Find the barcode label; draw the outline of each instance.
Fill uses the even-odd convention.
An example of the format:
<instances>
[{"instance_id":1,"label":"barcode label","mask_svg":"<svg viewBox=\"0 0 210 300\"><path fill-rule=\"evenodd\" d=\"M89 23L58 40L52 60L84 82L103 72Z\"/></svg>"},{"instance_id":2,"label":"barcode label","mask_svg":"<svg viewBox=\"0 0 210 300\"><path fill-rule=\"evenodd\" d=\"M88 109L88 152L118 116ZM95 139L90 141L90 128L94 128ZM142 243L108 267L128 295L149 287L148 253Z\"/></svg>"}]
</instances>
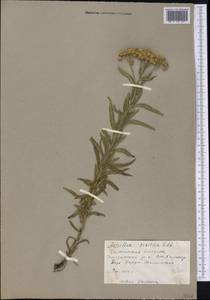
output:
<instances>
[{"instance_id":1,"label":"barcode label","mask_svg":"<svg viewBox=\"0 0 210 300\"><path fill-rule=\"evenodd\" d=\"M190 7L165 7L164 10L164 24L190 24Z\"/></svg>"}]
</instances>

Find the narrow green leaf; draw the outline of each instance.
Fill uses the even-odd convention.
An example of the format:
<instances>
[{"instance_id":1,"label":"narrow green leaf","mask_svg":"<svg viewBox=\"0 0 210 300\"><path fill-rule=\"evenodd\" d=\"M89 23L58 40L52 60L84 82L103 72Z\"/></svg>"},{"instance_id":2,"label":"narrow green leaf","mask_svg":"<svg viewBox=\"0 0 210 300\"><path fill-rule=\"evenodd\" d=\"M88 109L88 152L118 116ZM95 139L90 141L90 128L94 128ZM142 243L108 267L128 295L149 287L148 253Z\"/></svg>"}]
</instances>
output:
<instances>
[{"instance_id":1,"label":"narrow green leaf","mask_svg":"<svg viewBox=\"0 0 210 300\"><path fill-rule=\"evenodd\" d=\"M122 113L121 110L117 109L115 105L113 105L113 108L116 113L120 115Z\"/></svg>"},{"instance_id":2,"label":"narrow green leaf","mask_svg":"<svg viewBox=\"0 0 210 300\"><path fill-rule=\"evenodd\" d=\"M77 232L81 232L80 231L74 224L70 219L69 222L73 229L77 231Z\"/></svg>"},{"instance_id":3,"label":"narrow green leaf","mask_svg":"<svg viewBox=\"0 0 210 300\"><path fill-rule=\"evenodd\" d=\"M60 261L62 262L56 263L54 264L53 271L55 272L59 272L63 270L64 270L65 267L67 263L67 262L66 258L65 260Z\"/></svg>"},{"instance_id":4,"label":"narrow green leaf","mask_svg":"<svg viewBox=\"0 0 210 300\"><path fill-rule=\"evenodd\" d=\"M93 215L97 216L101 216L105 217L105 214L95 211L93 211L88 214L89 216Z\"/></svg>"},{"instance_id":5,"label":"narrow green leaf","mask_svg":"<svg viewBox=\"0 0 210 300\"><path fill-rule=\"evenodd\" d=\"M81 240L78 242L77 242L76 246L77 246L82 243L87 242L89 245L90 243L91 242L87 239L83 239Z\"/></svg>"},{"instance_id":6,"label":"narrow green leaf","mask_svg":"<svg viewBox=\"0 0 210 300\"><path fill-rule=\"evenodd\" d=\"M157 75L153 75L152 77L153 71L150 72L145 76L141 79L145 82L148 81L152 81L153 79L157 77Z\"/></svg>"},{"instance_id":7,"label":"narrow green leaf","mask_svg":"<svg viewBox=\"0 0 210 300\"><path fill-rule=\"evenodd\" d=\"M100 139L99 144L100 154L102 158L104 154L103 150L103 146L102 139Z\"/></svg>"},{"instance_id":8,"label":"narrow green leaf","mask_svg":"<svg viewBox=\"0 0 210 300\"><path fill-rule=\"evenodd\" d=\"M143 61L141 61L141 64L139 70L139 75L141 76L144 72L149 66L150 65L149 62Z\"/></svg>"},{"instance_id":9,"label":"narrow green leaf","mask_svg":"<svg viewBox=\"0 0 210 300\"><path fill-rule=\"evenodd\" d=\"M139 107L144 108L144 109L157 114L163 116L164 114L155 108L147 104L143 103L140 103L135 106Z\"/></svg>"},{"instance_id":10,"label":"narrow green leaf","mask_svg":"<svg viewBox=\"0 0 210 300\"><path fill-rule=\"evenodd\" d=\"M153 75L155 76L151 76L147 81L152 81L153 79L157 77L157 75Z\"/></svg>"},{"instance_id":11,"label":"narrow green leaf","mask_svg":"<svg viewBox=\"0 0 210 300\"><path fill-rule=\"evenodd\" d=\"M129 106L130 97L130 93L129 92L125 98L123 106L123 110L124 112L127 111L127 110Z\"/></svg>"},{"instance_id":12,"label":"narrow green leaf","mask_svg":"<svg viewBox=\"0 0 210 300\"><path fill-rule=\"evenodd\" d=\"M108 181L106 183L112 187L113 189L118 191L119 189L119 187L110 180L106 180Z\"/></svg>"},{"instance_id":13,"label":"narrow green leaf","mask_svg":"<svg viewBox=\"0 0 210 300\"><path fill-rule=\"evenodd\" d=\"M111 144L111 138L107 131L103 131L103 133L106 137L109 144Z\"/></svg>"},{"instance_id":14,"label":"narrow green leaf","mask_svg":"<svg viewBox=\"0 0 210 300\"><path fill-rule=\"evenodd\" d=\"M69 216L68 215L68 219L70 219L76 217L78 215L78 211L77 209L74 213Z\"/></svg>"},{"instance_id":15,"label":"narrow green leaf","mask_svg":"<svg viewBox=\"0 0 210 300\"><path fill-rule=\"evenodd\" d=\"M109 142L106 136L107 135L105 135L101 132L100 134L102 143L104 148L105 152L107 152L109 148Z\"/></svg>"},{"instance_id":16,"label":"narrow green leaf","mask_svg":"<svg viewBox=\"0 0 210 300\"><path fill-rule=\"evenodd\" d=\"M99 145L93 137L91 137L90 140L93 146L96 158L98 164L100 164L100 146Z\"/></svg>"},{"instance_id":17,"label":"narrow green leaf","mask_svg":"<svg viewBox=\"0 0 210 300\"><path fill-rule=\"evenodd\" d=\"M153 72L153 71L148 72L150 73L145 74L145 75L142 79L144 80L145 77L147 79L150 78Z\"/></svg>"},{"instance_id":18,"label":"narrow green leaf","mask_svg":"<svg viewBox=\"0 0 210 300\"><path fill-rule=\"evenodd\" d=\"M128 124L139 125L147 128L153 130L155 130L155 128L151 126L146 123L143 122L139 120L133 120L135 119L131 120L128 122Z\"/></svg>"},{"instance_id":19,"label":"narrow green leaf","mask_svg":"<svg viewBox=\"0 0 210 300\"><path fill-rule=\"evenodd\" d=\"M108 164L108 168L112 171L111 173L112 175L112 173L117 174L121 173L120 170L117 169L114 164Z\"/></svg>"},{"instance_id":20,"label":"narrow green leaf","mask_svg":"<svg viewBox=\"0 0 210 300\"><path fill-rule=\"evenodd\" d=\"M125 172L123 172L122 175L127 176L131 176L133 175Z\"/></svg>"},{"instance_id":21,"label":"narrow green leaf","mask_svg":"<svg viewBox=\"0 0 210 300\"><path fill-rule=\"evenodd\" d=\"M121 167L125 167L129 166L133 163L135 163L133 162L137 159L135 157L134 159L126 163L118 163L117 162L116 167L120 168Z\"/></svg>"},{"instance_id":22,"label":"narrow green leaf","mask_svg":"<svg viewBox=\"0 0 210 300\"><path fill-rule=\"evenodd\" d=\"M82 178L76 178L79 180L83 182L88 186L90 186L92 183L92 181L88 179Z\"/></svg>"},{"instance_id":23,"label":"narrow green leaf","mask_svg":"<svg viewBox=\"0 0 210 300\"><path fill-rule=\"evenodd\" d=\"M109 104L109 116L110 122L112 129L115 129L116 127L114 112L114 110L111 98L109 97L108 96Z\"/></svg>"},{"instance_id":24,"label":"narrow green leaf","mask_svg":"<svg viewBox=\"0 0 210 300\"><path fill-rule=\"evenodd\" d=\"M131 74L130 74L126 71L120 67L118 67L118 69L121 75L125 77L132 83L134 83L134 79Z\"/></svg>"},{"instance_id":25,"label":"narrow green leaf","mask_svg":"<svg viewBox=\"0 0 210 300\"><path fill-rule=\"evenodd\" d=\"M76 199L80 198L80 194L79 196L77 193L70 189L65 187L62 188L69 193L74 196L75 200Z\"/></svg>"},{"instance_id":26,"label":"narrow green leaf","mask_svg":"<svg viewBox=\"0 0 210 300\"><path fill-rule=\"evenodd\" d=\"M130 153L127 149L123 148L118 148L114 151L117 152L122 153L128 156L129 157L136 157Z\"/></svg>"},{"instance_id":27,"label":"narrow green leaf","mask_svg":"<svg viewBox=\"0 0 210 300\"><path fill-rule=\"evenodd\" d=\"M119 160L121 158L118 157L116 157L112 159L111 162L112 163L113 163Z\"/></svg>"},{"instance_id":28,"label":"narrow green leaf","mask_svg":"<svg viewBox=\"0 0 210 300\"><path fill-rule=\"evenodd\" d=\"M115 174L122 174L130 168L120 169L114 164L108 164L108 168Z\"/></svg>"}]
</instances>

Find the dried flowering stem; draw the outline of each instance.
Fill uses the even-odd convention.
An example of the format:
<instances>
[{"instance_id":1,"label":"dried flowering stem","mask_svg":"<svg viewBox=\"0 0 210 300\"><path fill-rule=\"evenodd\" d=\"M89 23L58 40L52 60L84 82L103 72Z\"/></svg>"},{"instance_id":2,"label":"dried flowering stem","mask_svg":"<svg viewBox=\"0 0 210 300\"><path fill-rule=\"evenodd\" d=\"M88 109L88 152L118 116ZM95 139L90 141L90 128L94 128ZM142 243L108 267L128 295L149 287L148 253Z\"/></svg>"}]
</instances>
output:
<instances>
[{"instance_id":1,"label":"dried flowering stem","mask_svg":"<svg viewBox=\"0 0 210 300\"><path fill-rule=\"evenodd\" d=\"M107 194L108 185L118 192L118 187L110 178L111 175L117 175L132 176L127 172L129 167L135 160L135 156L129 152L126 148L119 147L120 144L127 136L116 133L110 133L106 131L100 131L99 143L92 137L90 138L95 154L96 160L93 179L77 178L88 186L88 192L98 197L102 193ZM143 85L147 82L152 80L157 76L153 73L160 68L164 70L168 69L168 64L165 58L152 52L151 50L147 49L128 48L120 52L118 56L119 61L126 59L130 69L130 73L118 66L118 69L122 76L126 77L130 83L135 84ZM128 125L139 125L154 131L156 129L152 126L134 118L141 108L161 116L163 115L159 110L145 103L139 102L143 92L142 88L132 87L130 91L125 98L122 109L118 108L113 103L110 97L108 97L109 103L109 116L111 128L114 130L123 132ZM83 238L83 233L88 219L92 216L106 216L102 213L94 210L96 203L95 199L91 195L85 194L79 194L68 188L63 188L68 192L79 202L74 205L76 210L67 218L75 234L74 236L68 236L66 240L66 255L71 258L75 252L82 243L89 243L89 239ZM68 263L68 259L64 258L58 263L54 264L54 271L62 271ZM127 162L120 162L120 155L124 155L132 159ZM135 61L140 62L137 74L135 74L134 67Z\"/></svg>"}]
</instances>

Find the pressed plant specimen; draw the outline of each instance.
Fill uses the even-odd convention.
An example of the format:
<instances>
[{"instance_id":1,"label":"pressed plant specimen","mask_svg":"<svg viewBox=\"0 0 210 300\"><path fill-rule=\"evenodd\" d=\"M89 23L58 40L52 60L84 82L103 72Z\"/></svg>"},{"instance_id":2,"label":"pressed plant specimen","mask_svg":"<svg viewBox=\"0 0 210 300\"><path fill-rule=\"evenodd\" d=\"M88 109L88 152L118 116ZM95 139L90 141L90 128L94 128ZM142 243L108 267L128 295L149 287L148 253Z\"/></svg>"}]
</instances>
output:
<instances>
[{"instance_id":1,"label":"pressed plant specimen","mask_svg":"<svg viewBox=\"0 0 210 300\"><path fill-rule=\"evenodd\" d=\"M66 266L68 262L68 258L71 258L81 244L85 243L89 244L89 240L83 237L85 227L89 218L93 216L105 217L104 214L95 210L96 202L101 199L98 196L102 193L107 194L107 187L109 186L118 192L118 187L113 181L113 175L118 175L131 176L127 171L132 163L135 161L135 157L125 148L120 145L125 139L126 135L125 128L130 125L138 125L154 131L154 127L140 120L136 119L136 116L141 109L146 110L152 113L162 116L162 112L146 103L140 101L146 83L154 79L158 75L154 73L159 69L167 70L168 66L167 60L163 57L154 53L150 49L128 48L118 54L118 61L125 60L128 64L129 71L125 70L119 66L118 69L121 75L128 79L131 89L127 94L121 108L118 108L108 96L109 106L109 111L110 129L102 129L100 132L99 142L92 137L90 139L95 155L96 160L94 168L94 174L92 179L78 178L81 181L88 187L88 191L80 190L80 194L66 187L63 188L74 197L77 202L74 206L76 210L67 218L74 234L66 238L66 253L60 262L54 264L54 271L62 271ZM121 156L130 157L130 160L126 162L121 161Z\"/></svg>"}]
</instances>

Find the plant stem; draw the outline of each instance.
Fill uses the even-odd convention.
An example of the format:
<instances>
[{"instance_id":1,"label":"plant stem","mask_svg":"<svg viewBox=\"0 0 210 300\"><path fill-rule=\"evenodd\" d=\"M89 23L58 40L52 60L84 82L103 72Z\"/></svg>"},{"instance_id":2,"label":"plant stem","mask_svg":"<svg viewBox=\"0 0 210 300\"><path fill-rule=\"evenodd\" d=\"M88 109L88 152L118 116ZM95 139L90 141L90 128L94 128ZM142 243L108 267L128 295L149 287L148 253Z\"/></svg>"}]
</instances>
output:
<instances>
[{"instance_id":1,"label":"plant stem","mask_svg":"<svg viewBox=\"0 0 210 300\"><path fill-rule=\"evenodd\" d=\"M94 178L91 182L91 184L89 188L89 192L95 195L99 195L106 190L106 180L108 179L109 171L109 167L114 158L115 151L117 147L125 138L125 136L120 135L117 133L113 133L110 137L111 139L108 147L101 156L100 162L96 164L96 169ZM84 242L88 242L90 241L83 239L83 235L85 228L88 217L89 218L93 208L96 204L94 198L88 195L83 195L77 208L75 214L79 208L80 214L79 216L80 220L80 227L78 228L76 237L68 237L66 241L67 248L66 253L67 256L70 257L74 254L78 247L78 245ZM137 104L143 93L143 89L134 88L131 89L131 93L128 93L127 97L129 97L128 105L123 108L123 111L119 111L118 119L116 123L115 129L119 131L123 131L125 127L129 124L129 122L138 111ZM54 271L60 271L64 269L67 264L68 260L64 258L58 263L54 264ZM144 69L141 73L139 70L139 77L135 82L135 78L133 68L131 67L133 79L135 83L141 83L141 79L145 70L147 66L143 66ZM69 239L72 239L73 241L71 245L69 245ZM102 137L99 142L102 143ZM121 171L119 174L123 174Z\"/></svg>"}]
</instances>

